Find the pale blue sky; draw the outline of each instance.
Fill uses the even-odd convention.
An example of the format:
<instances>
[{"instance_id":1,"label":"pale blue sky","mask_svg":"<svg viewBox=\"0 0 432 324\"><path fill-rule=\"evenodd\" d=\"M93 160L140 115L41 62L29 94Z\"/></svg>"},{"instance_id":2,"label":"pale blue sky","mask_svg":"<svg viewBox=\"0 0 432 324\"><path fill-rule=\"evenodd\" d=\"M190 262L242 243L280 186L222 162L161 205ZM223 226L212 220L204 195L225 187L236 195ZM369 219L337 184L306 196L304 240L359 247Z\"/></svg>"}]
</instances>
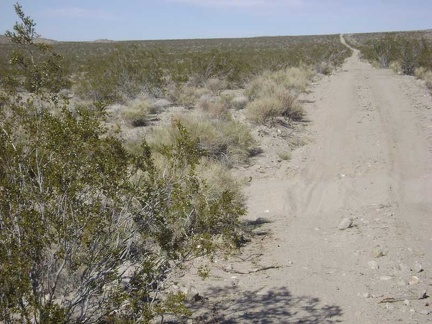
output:
<instances>
[{"instance_id":1,"label":"pale blue sky","mask_svg":"<svg viewBox=\"0 0 432 324\"><path fill-rule=\"evenodd\" d=\"M118 0L20 0L26 14L31 16L37 24L37 31L43 37L58 40L93 40L97 39L130 40L200 38L325 34L426 29L432 28L432 0ZM0 0L0 34L11 28L17 19L13 9L14 0Z\"/></svg>"}]
</instances>

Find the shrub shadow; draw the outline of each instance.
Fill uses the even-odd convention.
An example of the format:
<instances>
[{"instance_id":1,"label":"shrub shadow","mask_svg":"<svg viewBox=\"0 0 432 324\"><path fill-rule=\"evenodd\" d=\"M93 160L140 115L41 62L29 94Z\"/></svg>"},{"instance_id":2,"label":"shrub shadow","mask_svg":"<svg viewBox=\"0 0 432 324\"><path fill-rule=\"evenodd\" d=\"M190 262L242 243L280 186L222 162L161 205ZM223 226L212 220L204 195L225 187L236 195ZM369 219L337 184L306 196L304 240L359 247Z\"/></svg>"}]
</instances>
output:
<instances>
[{"instance_id":1,"label":"shrub shadow","mask_svg":"<svg viewBox=\"0 0 432 324\"><path fill-rule=\"evenodd\" d=\"M204 292L202 297L197 294L190 303L189 307L195 314L187 323L222 323L226 324L245 323L258 323L262 324L273 323L320 324L324 323L328 324L341 322L342 309L336 305L327 305L321 302L318 298L309 296L293 296L286 287L281 287L270 289L260 289L253 291L241 291L237 286L228 286L220 288L212 288Z\"/></svg>"},{"instance_id":2,"label":"shrub shadow","mask_svg":"<svg viewBox=\"0 0 432 324\"><path fill-rule=\"evenodd\" d=\"M268 229L262 229L262 226L273 222L265 218L260 217L255 220L246 220L241 223L241 227L248 238L248 241L250 241L250 238L254 236L263 236L269 234L270 230Z\"/></svg>"}]
</instances>

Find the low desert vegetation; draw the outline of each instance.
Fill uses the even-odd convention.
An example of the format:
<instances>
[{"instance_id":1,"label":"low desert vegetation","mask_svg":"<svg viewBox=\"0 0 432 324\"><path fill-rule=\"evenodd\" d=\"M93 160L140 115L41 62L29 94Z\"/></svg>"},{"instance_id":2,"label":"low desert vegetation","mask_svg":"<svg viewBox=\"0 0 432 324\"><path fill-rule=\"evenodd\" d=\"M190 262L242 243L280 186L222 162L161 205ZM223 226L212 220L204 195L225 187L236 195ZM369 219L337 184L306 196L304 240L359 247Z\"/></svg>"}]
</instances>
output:
<instances>
[{"instance_id":1,"label":"low desert vegetation","mask_svg":"<svg viewBox=\"0 0 432 324\"><path fill-rule=\"evenodd\" d=\"M14 7L21 20L8 35L17 46L10 70L17 73L5 75L0 105L0 321L6 323L26 322L39 323L145 323L168 314L181 317L190 313L184 305L185 296L180 293L170 294L164 284L167 277L187 261L198 256L210 256L221 249L230 250L239 244L241 234L239 218L245 213L245 205L238 186L223 167L208 159L209 154L180 121L170 126L177 136L153 150L143 138L139 151L126 150L120 138L107 134L103 125L106 118L106 106L96 100L92 108L76 105L58 97L58 87L39 75L38 71L49 71L60 80L64 74L49 46L41 48L34 42L34 24L18 4ZM147 104L138 103L122 116L134 123L142 121L148 109ZM240 136L229 139L223 152L235 151L231 143L242 141ZM202 171L210 165L209 172Z\"/></svg>"},{"instance_id":2,"label":"low desert vegetation","mask_svg":"<svg viewBox=\"0 0 432 324\"><path fill-rule=\"evenodd\" d=\"M220 118L216 118L207 112L201 113L198 112L185 118L180 116L172 120L180 122L188 133L191 138L196 142L197 149L210 160L218 161L227 166L230 166L248 162L248 159L259 151L257 144L253 138L248 127L245 125L228 117ZM155 130L149 141L150 145L157 151L166 146L178 140L179 132L175 127L168 126Z\"/></svg>"},{"instance_id":3,"label":"low desert vegetation","mask_svg":"<svg viewBox=\"0 0 432 324\"><path fill-rule=\"evenodd\" d=\"M228 253L244 242L241 218L246 212L241 185L231 174L230 169L247 162L260 150L247 125L232 116L243 109L252 123L267 123L278 117L301 121L304 113L297 99L306 89L314 72L328 73L351 54L340 42L337 35L314 37L276 37L230 40L193 40L101 43L54 43L50 45L38 42L33 20L25 15L20 5L16 3L15 10L20 21L6 35L11 42L0 46L0 321L7 323L147 323L168 315L186 319L190 314L184 303L186 295L170 292L167 279L197 256L211 258L217 253ZM155 125L151 123L172 106L187 107L187 114L171 117L171 122ZM280 158L289 159L282 151Z\"/></svg>"},{"instance_id":4,"label":"low desert vegetation","mask_svg":"<svg viewBox=\"0 0 432 324\"><path fill-rule=\"evenodd\" d=\"M140 99L142 100L135 100L127 104L121 111L121 115L124 121L129 125L133 127L138 127L145 126L148 121L148 116L150 112L150 105L149 101Z\"/></svg>"},{"instance_id":5,"label":"low desert vegetation","mask_svg":"<svg viewBox=\"0 0 432 324\"><path fill-rule=\"evenodd\" d=\"M425 80L426 85L430 84L429 78L429 74L432 70L432 42L428 31L419 32L389 33L361 34L352 34L348 36L349 42L355 47L359 48L363 58L382 68L390 68L394 71L401 74L412 75Z\"/></svg>"},{"instance_id":6,"label":"low desert vegetation","mask_svg":"<svg viewBox=\"0 0 432 324\"><path fill-rule=\"evenodd\" d=\"M247 87L245 92L250 101L246 107L248 120L256 124L264 124L273 120L277 117L284 117L296 121L302 120L304 116L304 111L297 99L299 95L307 90L308 85L314 74L310 69L304 68L289 68L281 71L271 72L266 72L251 81Z\"/></svg>"}]
</instances>

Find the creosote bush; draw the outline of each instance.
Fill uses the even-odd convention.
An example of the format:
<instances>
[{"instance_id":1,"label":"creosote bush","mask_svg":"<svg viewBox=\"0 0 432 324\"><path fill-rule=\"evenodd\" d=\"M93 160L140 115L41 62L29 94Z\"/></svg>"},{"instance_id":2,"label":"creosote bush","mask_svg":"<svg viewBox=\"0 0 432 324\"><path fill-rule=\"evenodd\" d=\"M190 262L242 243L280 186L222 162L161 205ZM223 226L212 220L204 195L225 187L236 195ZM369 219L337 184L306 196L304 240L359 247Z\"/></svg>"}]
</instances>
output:
<instances>
[{"instance_id":1,"label":"creosote bush","mask_svg":"<svg viewBox=\"0 0 432 324\"><path fill-rule=\"evenodd\" d=\"M355 46L359 48L363 58L373 63L376 62L380 68L388 68L392 63L397 62L398 66L403 74L413 75L416 69L422 67L428 69L432 69L432 43L427 37L421 36L417 36L414 32L408 33L394 33L372 34L354 34L349 37L355 42Z\"/></svg>"},{"instance_id":2,"label":"creosote bush","mask_svg":"<svg viewBox=\"0 0 432 324\"><path fill-rule=\"evenodd\" d=\"M198 144L198 140L180 123L173 123L172 130L177 135L171 142L162 144L155 151L144 141L134 153L126 150L120 139L109 135L102 125L106 117L105 104L95 101L93 109L75 106L53 95L46 83L36 83L33 94L19 95L9 82L9 92L2 92L0 115L0 323L148 323L167 314L172 314L179 317L189 315L190 311L185 307L183 294L168 294L163 284L171 273L185 262L198 256L210 256L221 248L232 248L239 243L239 217L245 214L244 203L236 187L214 189L211 183L217 180L202 177L198 168L207 155ZM13 42L24 38L35 54L40 48L34 44L33 21L23 13L18 3L15 9L22 22L10 35ZM52 63L31 61L26 53L22 55L32 71L37 71ZM22 65L12 60L15 69L23 69Z\"/></svg>"}]
</instances>

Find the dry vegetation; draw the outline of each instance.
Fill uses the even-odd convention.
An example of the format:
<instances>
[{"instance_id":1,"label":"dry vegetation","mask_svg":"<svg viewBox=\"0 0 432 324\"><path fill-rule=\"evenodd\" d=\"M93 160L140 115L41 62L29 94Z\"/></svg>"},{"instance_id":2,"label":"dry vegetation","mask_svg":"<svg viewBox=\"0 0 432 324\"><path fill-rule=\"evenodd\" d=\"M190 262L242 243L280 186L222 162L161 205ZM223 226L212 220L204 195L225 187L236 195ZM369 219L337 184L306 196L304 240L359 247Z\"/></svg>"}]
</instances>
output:
<instances>
[{"instance_id":1,"label":"dry vegetation","mask_svg":"<svg viewBox=\"0 0 432 324\"><path fill-rule=\"evenodd\" d=\"M426 30L424 31L402 32L381 33L359 34L352 34L347 36L348 42L361 51L362 57L378 67L385 68L390 68L400 74L415 75L417 78L425 80L425 86L432 90L432 31Z\"/></svg>"},{"instance_id":2,"label":"dry vegetation","mask_svg":"<svg viewBox=\"0 0 432 324\"><path fill-rule=\"evenodd\" d=\"M55 43L51 46L37 41L33 22L17 4L15 8L21 21L8 36L11 42L0 45L1 92L0 155L0 322L28 321L37 323L66 322L101 322L126 323L145 322L169 314L179 317L189 316L182 293L171 294L164 284L167 278L189 260L199 256L212 257L215 253L228 252L244 243L244 230L240 221L246 210L240 182L231 175L231 169L249 163L250 158L260 152L258 143L251 134L251 124L264 124L269 128L277 117L289 122L301 120L305 115L297 96L305 91L316 73L330 73L350 54L335 35L314 37L270 37L243 39L77 43ZM290 159L289 151L280 151L280 159Z\"/></svg>"}]
</instances>

